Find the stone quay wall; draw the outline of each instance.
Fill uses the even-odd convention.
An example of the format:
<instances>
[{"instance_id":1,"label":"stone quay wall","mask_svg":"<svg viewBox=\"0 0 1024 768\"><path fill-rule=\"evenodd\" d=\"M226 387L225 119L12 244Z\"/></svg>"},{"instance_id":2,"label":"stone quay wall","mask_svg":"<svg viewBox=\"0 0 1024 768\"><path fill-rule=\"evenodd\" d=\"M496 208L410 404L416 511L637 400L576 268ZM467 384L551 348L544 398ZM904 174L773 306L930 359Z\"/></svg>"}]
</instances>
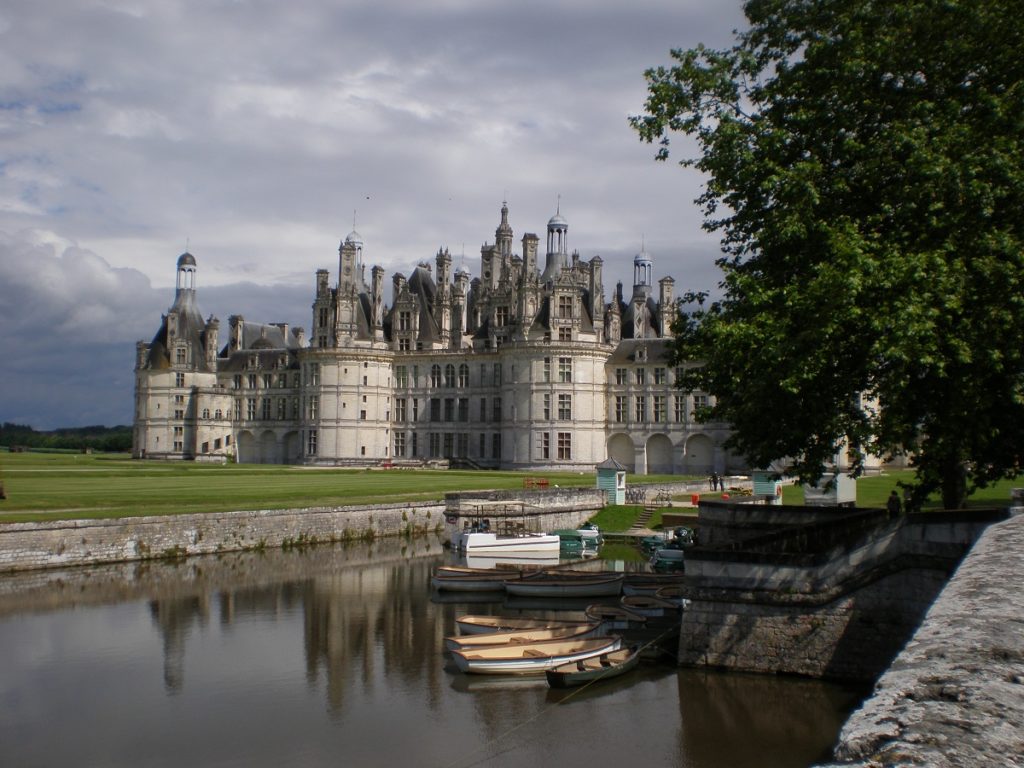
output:
<instances>
[{"instance_id":1,"label":"stone quay wall","mask_svg":"<svg viewBox=\"0 0 1024 768\"><path fill-rule=\"evenodd\" d=\"M231 551L256 550L395 536L439 533L444 524L444 504L383 504L348 507L319 507L299 509L238 511L234 512L128 518L112 520L76 520L30 523L12 523L0 525L0 572L6 572L209 554Z\"/></svg>"},{"instance_id":2,"label":"stone quay wall","mask_svg":"<svg viewBox=\"0 0 1024 768\"><path fill-rule=\"evenodd\" d=\"M781 529L754 538L722 540L717 548L698 548L688 554L684 590L691 603L682 616L679 662L688 666L709 666L747 672L786 673L835 679L874 680L881 674L916 628L964 554L991 523L1006 518L1006 512L934 513L893 517L869 510L833 515L832 523L811 519L801 526L789 520L790 510L778 509L783 520ZM702 504L698 528L703 539L706 504ZM712 508L719 518L722 509Z\"/></svg>"},{"instance_id":3,"label":"stone quay wall","mask_svg":"<svg viewBox=\"0 0 1024 768\"><path fill-rule=\"evenodd\" d=\"M1020 588L1019 574L1024 570L1024 513L986 529L927 613L920 627L876 684L874 693L850 718L842 729L830 768L869 768L892 765L959 768L1024 765L1024 592Z\"/></svg>"}]
</instances>

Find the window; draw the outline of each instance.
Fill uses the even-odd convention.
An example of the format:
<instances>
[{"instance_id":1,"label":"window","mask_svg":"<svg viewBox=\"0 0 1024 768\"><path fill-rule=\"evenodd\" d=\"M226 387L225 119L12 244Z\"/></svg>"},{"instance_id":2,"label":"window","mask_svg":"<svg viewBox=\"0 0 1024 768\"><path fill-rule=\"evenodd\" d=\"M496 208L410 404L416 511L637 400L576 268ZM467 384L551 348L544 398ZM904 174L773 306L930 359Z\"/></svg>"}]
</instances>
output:
<instances>
[{"instance_id":1,"label":"window","mask_svg":"<svg viewBox=\"0 0 1024 768\"><path fill-rule=\"evenodd\" d=\"M484 459L486 456L486 437L482 432L479 436L479 458Z\"/></svg>"},{"instance_id":2,"label":"window","mask_svg":"<svg viewBox=\"0 0 1024 768\"><path fill-rule=\"evenodd\" d=\"M249 420L255 420L256 416L256 398L247 398L246 403L246 418Z\"/></svg>"},{"instance_id":3,"label":"window","mask_svg":"<svg viewBox=\"0 0 1024 768\"><path fill-rule=\"evenodd\" d=\"M328 311L327 307L319 307L318 310L318 326L323 327L328 326Z\"/></svg>"},{"instance_id":4,"label":"window","mask_svg":"<svg viewBox=\"0 0 1024 768\"><path fill-rule=\"evenodd\" d=\"M418 411L420 410L418 406L419 400L413 397L412 401L412 420L417 421L419 417Z\"/></svg>"},{"instance_id":5,"label":"window","mask_svg":"<svg viewBox=\"0 0 1024 768\"><path fill-rule=\"evenodd\" d=\"M694 406L694 410L698 411L709 406L709 401L707 395L694 395L693 398Z\"/></svg>"},{"instance_id":6,"label":"window","mask_svg":"<svg viewBox=\"0 0 1024 768\"><path fill-rule=\"evenodd\" d=\"M641 385L645 384L646 378L646 369L642 368L637 368L635 372L635 376L636 384Z\"/></svg>"},{"instance_id":7,"label":"window","mask_svg":"<svg viewBox=\"0 0 1024 768\"><path fill-rule=\"evenodd\" d=\"M365 409L361 409L360 412L360 420L365 421L367 418L367 412Z\"/></svg>"},{"instance_id":8,"label":"window","mask_svg":"<svg viewBox=\"0 0 1024 768\"><path fill-rule=\"evenodd\" d=\"M468 455L468 447L469 437L468 433L458 433L457 438L457 444L456 455L460 458L466 458Z\"/></svg>"},{"instance_id":9,"label":"window","mask_svg":"<svg viewBox=\"0 0 1024 768\"><path fill-rule=\"evenodd\" d=\"M543 394L543 420L550 420L551 416L551 394Z\"/></svg>"},{"instance_id":10,"label":"window","mask_svg":"<svg viewBox=\"0 0 1024 768\"><path fill-rule=\"evenodd\" d=\"M215 414L215 419L220 420L223 418L222 413L222 409L216 409Z\"/></svg>"},{"instance_id":11,"label":"window","mask_svg":"<svg viewBox=\"0 0 1024 768\"><path fill-rule=\"evenodd\" d=\"M546 356L543 360L543 365L542 382L551 382L551 358Z\"/></svg>"},{"instance_id":12,"label":"window","mask_svg":"<svg viewBox=\"0 0 1024 768\"><path fill-rule=\"evenodd\" d=\"M469 422L469 398L458 398L458 421L463 422Z\"/></svg>"},{"instance_id":13,"label":"window","mask_svg":"<svg viewBox=\"0 0 1024 768\"><path fill-rule=\"evenodd\" d=\"M311 363L308 367L308 374L309 384L314 386L320 383L320 363Z\"/></svg>"},{"instance_id":14,"label":"window","mask_svg":"<svg viewBox=\"0 0 1024 768\"><path fill-rule=\"evenodd\" d=\"M307 417L310 421L318 418L319 410L319 397L315 396L310 396L307 401Z\"/></svg>"},{"instance_id":15,"label":"window","mask_svg":"<svg viewBox=\"0 0 1024 768\"><path fill-rule=\"evenodd\" d=\"M494 398L492 402L493 406L492 411L493 415L492 417L494 422L500 422L502 419L502 402L501 398Z\"/></svg>"},{"instance_id":16,"label":"window","mask_svg":"<svg viewBox=\"0 0 1024 768\"><path fill-rule=\"evenodd\" d=\"M277 384L278 388L287 388L287 373L280 373L278 376L278 382Z\"/></svg>"},{"instance_id":17,"label":"window","mask_svg":"<svg viewBox=\"0 0 1024 768\"><path fill-rule=\"evenodd\" d=\"M399 351L407 352L411 350L411 342L409 338L403 337L398 340L398 347Z\"/></svg>"},{"instance_id":18,"label":"window","mask_svg":"<svg viewBox=\"0 0 1024 768\"><path fill-rule=\"evenodd\" d=\"M183 441L174 441L174 451L178 452L182 452L183 450Z\"/></svg>"},{"instance_id":19,"label":"window","mask_svg":"<svg viewBox=\"0 0 1024 768\"><path fill-rule=\"evenodd\" d=\"M262 379L262 386L265 388L272 388L272 374L263 374Z\"/></svg>"},{"instance_id":20,"label":"window","mask_svg":"<svg viewBox=\"0 0 1024 768\"><path fill-rule=\"evenodd\" d=\"M509 307L504 305L496 307L495 314L495 325L500 328L508 325L509 317Z\"/></svg>"},{"instance_id":21,"label":"window","mask_svg":"<svg viewBox=\"0 0 1024 768\"><path fill-rule=\"evenodd\" d=\"M458 381L458 386L461 388L465 388L469 387L469 365L464 363L459 366Z\"/></svg>"},{"instance_id":22,"label":"window","mask_svg":"<svg viewBox=\"0 0 1024 768\"><path fill-rule=\"evenodd\" d=\"M447 458L451 458L453 455L454 438L453 433L448 432L443 434L443 457Z\"/></svg>"},{"instance_id":23,"label":"window","mask_svg":"<svg viewBox=\"0 0 1024 768\"><path fill-rule=\"evenodd\" d=\"M175 409L174 412L174 418L177 419L183 419L185 413L184 409Z\"/></svg>"},{"instance_id":24,"label":"window","mask_svg":"<svg viewBox=\"0 0 1024 768\"><path fill-rule=\"evenodd\" d=\"M493 385L500 385L502 380L502 368L500 363L495 363L493 366Z\"/></svg>"},{"instance_id":25,"label":"window","mask_svg":"<svg viewBox=\"0 0 1024 768\"><path fill-rule=\"evenodd\" d=\"M558 340L561 342L572 342L572 329L568 327L560 327L558 333Z\"/></svg>"},{"instance_id":26,"label":"window","mask_svg":"<svg viewBox=\"0 0 1024 768\"><path fill-rule=\"evenodd\" d=\"M261 418L264 420L271 420L271 398L266 397L261 399Z\"/></svg>"},{"instance_id":27,"label":"window","mask_svg":"<svg viewBox=\"0 0 1024 768\"><path fill-rule=\"evenodd\" d=\"M394 435L394 457L404 457L406 449L406 433L403 431L396 431Z\"/></svg>"},{"instance_id":28,"label":"window","mask_svg":"<svg viewBox=\"0 0 1024 768\"><path fill-rule=\"evenodd\" d=\"M185 373L177 373L175 379L175 386L180 387L185 387Z\"/></svg>"},{"instance_id":29,"label":"window","mask_svg":"<svg viewBox=\"0 0 1024 768\"><path fill-rule=\"evenodd\" d=\"M410 436L410 456L414 457L419 454L418 441L418 435L416 432L412 432Z\"/></svg>"},{"instance_id":30,"label":"window","mask_svg":"<svg viewBox=\"0 0 1024 768\"><path fill-rule=\"evenodd\" d=\"M559 432L557 435L557 442L558 460L572 460L572 449L571 432Z\"/></svg>"},{"instance_id":31,"label":"window","mask_svg":"<svg viewBox=\"0 0 1024 768\"><path fill-rule=\"evenodd\" d=\"M652 412L653 421L659 423L667 422L666 401L666 397L663 395L654 395L653 398L653 414Z\"/></svg>"},{"instance_id":32,"label":"window","mask_svg":"<svg viewBox=\"0 0 1024 768\"><path fill-rule=\"evenodd\" d=\"M572 420L571 394L558 394L558 420Z\"/></svg>"},{"instance_id":33,"label":"window","mask_svg":"<svg viewBox=\"0 0 1024 768\"><path fill-rule=\"evenodd\" d=\"M209 451L209 442L205 440L202 444L201 449L201 453L205 454L210 452Z\"/></svg>"},{"instance_id":34,"label":"window","mask_svg":"<svg viewBox=\"0 0 1024 768\"><path fill-rule=\"evenodd\" d=\"M627 422L628 418L628 398L625 396L617 395L615 398L615 421L619 423Z\"/></svg>"},{"instance_id":35,"label":"window","mask_svg":"<svg viewBox=\"0 0 1024 768\"><path fill-rule=\"evenodd\" d=\"M492 458L500 460L502 447L501 434L495 432L492 436Z\"/></svg>"},{"instance_id":36,"label":"window","mask_svg":"<svg viewBox=\"0 0 1024 768\"><path fill-rule=\"evenodd\" d=\"M666 369L663 367L656 367L653 369L654 377L654 384L666 384L667 382Z\"/></svg>"},{"instance_id":37,"label":"window","mask_svg":"<svg viewBox=\"0 0 1024 768\"><path fill-rule=\"evenodd\" d=\"M328 348L328 339L327 335L322 334L318 336L318 346L321 348Z\"/></svg>"},{"instance_id":38,"label":"window","mask_svg":"<svg viewBox=\"0 0 1024 768\"><path fill-rule=\"evenodd\" d=\"M236 398L235 400L234 411L238 419L242 418L243 411L242 406L242 398Z\"/></svg>"},{"instance_id":39,"label":"window","mask_svg":"<svg viewBox=\"0 0 1024 768\"><path fill-rule=\"evenodd\" d=\"M176 349L176 364L181 365L186 364L186 349L181 347Z\"/></svg>"},{"instance_id":40,"label":"window","mask_svg":"<svg viewBox=\"0 0 1024 768\"><path fill-rule=\"evenodd\" d=\"M441 403L440 398L430 398L430 422L437 422L441 420Z\"/></svg>"},{"instance_id":41,"label":"window","mask_svg":"<svg viewBox=\"0 0 1024 768\"><path fill-rule=\"evenodd\" d=\"M407 418L407 402L405 398L396 398L395 405L396 421L404 422Z\"/></svg>"},{"instance_id":42,"label":"window","mask_svg":"<svg viewBox=\"0 0 1024 768\"><path fill-rule=\"evenodd\" d=\"M454 398L444 398L444 422L450 422L454 420Z\"/></svg>"},{"instance_id":43,"label":"window","mask_svg":"<svg viewBox=\"0 0 1024 768\"><path fill-rule=\"evenodd\" d=\"M282 397L277 399L277 419L282 420L286 419L287 413L287 399Z\"/></svg>"},{"instance_id":44,"label":"window","mask_svg":"<svg viewBox=\"0 0 1024 768\"><path fill-rule=\"evenodd\" d=\"M399 331L408 331L412 330L412 313L409 311L399 311Z\"/></svg>"},{"instance_id":45,"label":"window","mask_svg":"<svg viewBox=\"0 0 1024 768\"><path fill-rule=\"evenodd\" d=\"M550 459L550 436L548 432L539 433L539 451L541 459Z\"/></svg>"},{"instance_id":46,"label":"window","mask_svg":"<svg viewBox=\"0 0 1024 768\"><path fill-rule=\"evenodd\" d=\"M296 420L299 418L300 408L300 399L297 397L292 398L291 418Z\"/></svg>"},{"instance_id":47,"label":"window","mask_svg":"<svg viewBox=\"0 0 1024 768\"><path fill-rule=\"evenodd\" d=\"M254 390L257 386L257 376L254 374L248 374L247 377L247 387Z\"/></svg>"},{"instance_id":48,"label":"window","mask_svg":"<svg viewBox=\"0 0 1024 768\"><path fill-rule=\"evenodd\" d=\"M628 370L625 368L616 368L615 372L617 385L624 385L628 384Z\"/></svg>"},{"instance_id":49,"label":"window","mask_svg":"<svg viewBox=\"0 0 1024 768\"><path fill-rule=\"evenodd\" d=\"M573 296L562 295L558 297L558 317L564 319L572 319L573 301Z\"/></svg>"},{"instance_id":50,"label":"window","mask_svg":"<svg viewBox=\"0 0 1024 768\"><path fill-rule=\"evenodd\" d=\"M442 379L441 366L437 364L431 365L431 386L436 388L441 386Z\"/></svg>"},{"instance_id":51,"label":"window","mask_svg":"<svg viewBox=\"0 0 1024 768\"><path fill-rule=\"evenodd\" d=\"M558 359L559 367L559 381L562 383L568 383L572 382L572 359L569 357L561 357Z\"/></svg>"},{"instance_id":52,"label":"window","mask_svg":"<svg viewBox=\"0 0 1024 768\"><path fill-rule=\"evenodd\" d=\"M646 398L643 396L637 396L635 400L635 421L640 422L646 421Z\"/></svg>"},{"instance_id":53,"label":"window","mask_svg":"<svg viewBox=\"0 0 1024 768\"><path fill-rule=\"evenodd\" d=\"M441 435L438 433L430 433L429 438L429 456L432 458L440 457L441 453Z\"/></svg>"},{"instance_id":54,"label":"window","mask_svg":"<svg viewBox=\"0 0 1024 768\"><path fill-rule=\"evenodd\" d=\"M405 365L396 366L395 372L396 386L404 388L408 386L408 371Z\"/></svg>"},{"instance_id":55,"label":"window","mask_svg":"<svg viewBox=\"0 0 1024 768\"><path fill-rule=\"evenodd\" d=\"M317 454L317 430L309 430L307 434L307 455L314 456Z\"/></svg>"},{"instance_id":56,"label":"window","mask_svg":"<svg viewBox=\"0 0 1024 768\"><path fill-rule=\"evenodd\" d=\"M488 419L487 404L487 398L481 398L480 402L479 421L486 423Z\"/></svg>"},{"instance_id":57,"label":"window","mask_svg":"<svg viewBox=\"0 0 1024 768\"><path fill-rule=\"evenodd\" d=\"M220 450L222 446L222 441L219 437L214 440L214 450Z\"/></svg>"},{"instance_id":58,"label":"window","mask_svg":"<svg viewBox=\"0 0 1024 768\"><path fill-rule=\"evenodd\" d=\"M239 374L235 374L233 377L233 389L240 389L242 385L242 376Z\"/></svg>"},{"instance_id":59,"label":"window","mask_svg":"<svg viewBox=\"0 0 1024 768\"><path fill-rule=\"evenodd\" d=\"M455 367L452 363L445 366L444 377L444 383L445 387L453 388L456 384L455 377Z\"/></svg>"}]
</instances>

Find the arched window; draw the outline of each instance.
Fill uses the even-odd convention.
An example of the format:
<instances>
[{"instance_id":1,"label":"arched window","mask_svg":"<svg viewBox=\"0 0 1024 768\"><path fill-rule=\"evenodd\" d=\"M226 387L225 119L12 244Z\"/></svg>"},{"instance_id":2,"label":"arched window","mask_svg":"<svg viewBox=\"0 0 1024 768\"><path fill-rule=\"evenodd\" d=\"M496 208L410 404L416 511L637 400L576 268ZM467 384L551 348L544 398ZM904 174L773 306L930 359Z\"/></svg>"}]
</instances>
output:
<instances>
[{"instance_id":1,"label":"arched window","mask_svg":"<svg viewBox=\"0 0 1024 768\"><path fill-rule=\"evenodd\" d=\"M455 387L456 384L455 379L455 367L452 363L445 366L445 386L451 388Z\"/></svg>"},{"instance_id":2,"label":"arched window","mask_svg":"<svg viewBox=\"0 0 1024 768\"><path fill-rule=\"evenodd\" d=\"M210 418L210 411L208 408L204 408L202 413L202 417L205 421L206 420Z\"/></svg>"},{"instance_id":3,"label":"arched window","mask_svg":"<svg viewBox=\"0 0 1024 768\"><path fill-rule=\"evenodd\" d=\"M464 363L459 366L459 375L458 386L461 388L465 388L469 386L469 365Z\"/></svg>"},{"instance_id":4,"label":"arched window","mask_svg":"<svg viewBox=\"0 0 1024 768\"><path fill-rule=\"evenodd\" d=\"M438 363L431 366L431 387L441 387L441 367Z\"/></svg>"},{"instance_id":5,"label":"arched window","mask_svg":"<svg viewBox=\"0 0 1024 768\"><path fill-rule=\"evenodd\" d=\"M216 409L215 414L215 418L219 420L222 419L222 410L220 409Z\"/></svg>"}]
</instances>

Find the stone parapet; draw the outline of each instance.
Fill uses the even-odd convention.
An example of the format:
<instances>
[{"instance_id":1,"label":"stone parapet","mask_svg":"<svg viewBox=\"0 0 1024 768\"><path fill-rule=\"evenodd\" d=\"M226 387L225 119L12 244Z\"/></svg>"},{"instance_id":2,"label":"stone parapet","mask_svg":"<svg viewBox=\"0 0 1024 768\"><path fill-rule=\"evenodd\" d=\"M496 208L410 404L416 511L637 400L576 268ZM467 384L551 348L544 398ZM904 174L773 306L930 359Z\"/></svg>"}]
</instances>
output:
<instances>
[{"instance_id":1,"label":"stone parapet","mask_svg":"<svg viewBox=\"0 0 1024 768\"><path fill-rule=\"evenodd\" d=\"M1017 577L1024 569L1024 516L1018 515L988 528L967 555L906 646L876 683L875 692L844 725L831 767L871 768L892 765L943 768L972 768L985 765L1024 766L1024 596Z\"/></svg>"}]
</instances>

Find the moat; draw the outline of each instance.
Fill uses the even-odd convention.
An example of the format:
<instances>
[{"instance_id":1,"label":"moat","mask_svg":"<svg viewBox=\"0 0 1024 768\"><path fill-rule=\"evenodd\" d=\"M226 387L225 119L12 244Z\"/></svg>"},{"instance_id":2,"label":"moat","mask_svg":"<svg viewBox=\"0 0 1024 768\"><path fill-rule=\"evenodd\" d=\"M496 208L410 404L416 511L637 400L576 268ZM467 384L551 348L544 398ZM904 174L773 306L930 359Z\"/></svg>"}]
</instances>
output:
<instances>
[{"instance_id":1,"label":"moat","mask_svg":"<svg viewBox=\"0 0 1024 768\"><path fill-rule=\"evenodd\" d=\"M460 675L441 650L458 614L519 611L501 603L439 602L428 586L431 569L451 557L432 541L391 539L368 544L248 553L0 576L0 698L6 713L0 724L0 763L6 765L289 766L414 764L421 766L625 765L640 760L649 766L802 768L827 759L839 728L867 691L816 681L767 676L717 674L647 663L635 674L580 692L550 691L542 679L497 680Z\"/></svg>"}]
</instances>

